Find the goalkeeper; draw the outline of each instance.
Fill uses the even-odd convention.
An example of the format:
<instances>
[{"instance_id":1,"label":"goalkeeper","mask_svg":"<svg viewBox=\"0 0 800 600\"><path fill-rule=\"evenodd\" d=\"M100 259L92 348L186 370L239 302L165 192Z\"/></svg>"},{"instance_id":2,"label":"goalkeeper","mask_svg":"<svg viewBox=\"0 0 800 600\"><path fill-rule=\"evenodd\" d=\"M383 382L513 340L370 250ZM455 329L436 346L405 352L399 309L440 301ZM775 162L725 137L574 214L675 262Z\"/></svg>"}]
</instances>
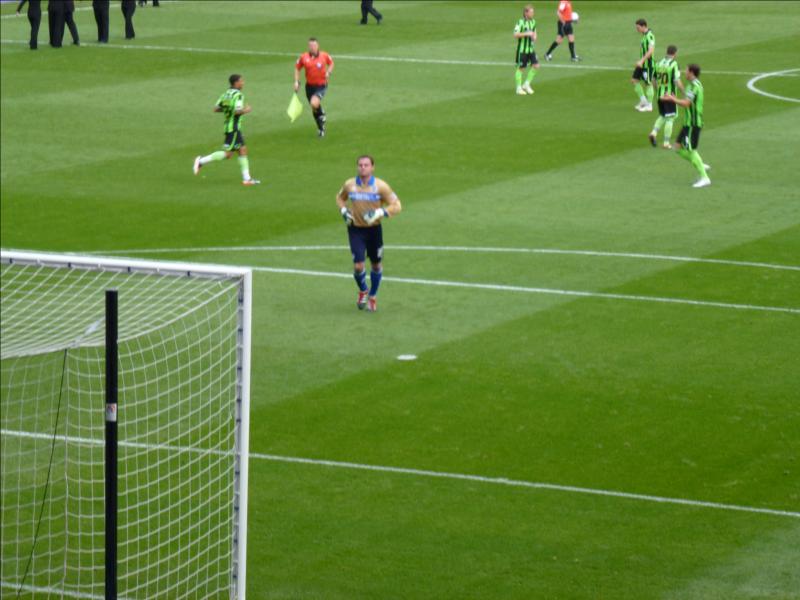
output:
<instances>
[{"instance_id":1,"label":"goalkeeper","mask_svg":"<svg viewBox=\"0 0 800 600\"><path fill-rule=\"evenodd\" d=\"M336 197L336 202L348 228L349 242L354 264L354 277L358 287L357 307L362 310L366 307L368 311L373 312L377 310L376 298L382 275L383 242L381 220L401 213L401 203L397 196L386 182L374 176L374 159L368 155L362 155L357 160L358 176L346 180ZM371 264L370 285L368 289L366 281L365 259L368 255Z\"/></svg>"}]
</instances>

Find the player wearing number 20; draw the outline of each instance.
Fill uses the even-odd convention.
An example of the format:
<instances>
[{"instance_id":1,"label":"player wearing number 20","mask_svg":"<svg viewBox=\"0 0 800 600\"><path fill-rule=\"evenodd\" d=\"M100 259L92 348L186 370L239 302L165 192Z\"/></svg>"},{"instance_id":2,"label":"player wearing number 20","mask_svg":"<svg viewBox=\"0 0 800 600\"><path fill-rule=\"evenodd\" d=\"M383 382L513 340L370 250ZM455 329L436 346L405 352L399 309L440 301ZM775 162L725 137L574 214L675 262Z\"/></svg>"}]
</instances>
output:
<instances>
[{"instance_id":1,"label":"player wearing number 20","mask_svg":"<svg viewBox=\"0 0 800 600\"><path fill-rule=\"evenodd\" d=\"M377 308L376 298L382 275L383 242L381 220L401 213L401 203L397 196L386 182L374 176L374 159L368 155L362 155L357 159L358 176L346 180L335 199L344 220L348 227L348 237L354 265L354 277L358 287L357 307L362 311L365 307L371 312L375 312ZM370 288L367 287L366 279L365 260L368 255L371 263Z\"/></svg>"}]
</instances>

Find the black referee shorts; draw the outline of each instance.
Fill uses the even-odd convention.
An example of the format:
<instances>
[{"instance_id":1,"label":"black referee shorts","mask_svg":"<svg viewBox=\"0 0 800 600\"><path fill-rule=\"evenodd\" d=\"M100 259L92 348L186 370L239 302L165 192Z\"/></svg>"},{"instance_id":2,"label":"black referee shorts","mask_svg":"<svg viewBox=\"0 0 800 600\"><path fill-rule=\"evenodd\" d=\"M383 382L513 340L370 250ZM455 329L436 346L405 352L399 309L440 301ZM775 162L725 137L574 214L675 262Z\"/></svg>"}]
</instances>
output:
<instances>
[{"instance_id":1,"label":"black referee shorts","mask_svg":"<svg viewBox=\"0 0 800 600\"><path fill-rule=\"evenodd\" d=\"M562 37L566 37L573 34L573 27L572 22L563 23L559 20L557 24L557 35Z\"/></svg>"}]
</instances>

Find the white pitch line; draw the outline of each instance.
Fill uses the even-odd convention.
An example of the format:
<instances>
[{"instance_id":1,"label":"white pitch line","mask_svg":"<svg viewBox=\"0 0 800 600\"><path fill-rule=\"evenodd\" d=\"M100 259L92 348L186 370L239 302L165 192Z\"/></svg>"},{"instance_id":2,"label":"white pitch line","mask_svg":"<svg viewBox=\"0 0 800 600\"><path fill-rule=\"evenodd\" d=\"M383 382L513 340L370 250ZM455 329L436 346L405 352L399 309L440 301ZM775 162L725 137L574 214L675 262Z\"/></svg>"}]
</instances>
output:
<instances>
[{"instance_id":1,"label":"white pitch line","mask_svg":"<svg viewBox=\"0 0 800 600\"><path fill-rule=\"evenodd\" d=\"M234 55L296 58L300 53L293 52L238 49L228 49L142 44L101 44L89 42L80 42L84 46L111 49L179 52ZM513 65L513 61L460 60L454 59L430 59L424 58L335 54L334 59L342 60L440 65L506 67ZM546 63L541 66L548 68L587 70L598 70L628 72L632 68L619 66L578 64L562 64ZM715 70L703 70L705 74L738 76L759 75L763 72ZM29 44L26 40L4 39L0 43L6 44ZM794 77L791 73L779 76Z\"/></svg>"},{"instance_id":2,"label":"white pitch line","mask_svg":"<svg viewBox=\"0 0 800 600\"><path fill-rule=\"evenodd\" d=\"M799 68L785 70L759 74L758 76L754 77L747 82L747 88L751 91L755 93L769 98L792 102L796 103L800 103L800 99L798 98L788 97L770 93L759 89L754 85L759 81L770 77L783 76L800 71Z\"/></svg>"},{"instance_id":3,"label":"white pitch line","mask_svg":"<svg viewBox=\"0 0 800 600\"><path fill-rule=\"evenodd\" d=\"M468 481L497 485L619 498L664 504L672 504L693 507L762 514L800 519L800 512L784 510L688 499L583 487L494 477L408 468L367 464L344 461L323 460L252 452L248 455L253 459L294 464L299 464L375 472L409 475L424 477ZM224 455L229 453L215 450L167 445L151 445L119 441L119 446L204 454ZM1 429L0 434L9 436L52 441L53 435L45 433ZM104 440L98 439L57 435L55 440L96 445L104 445Z\"/></svg>"},{"instance_id":4,"label":"white pitch line","mask_svg":"<svg viewBox=\"0 0 800 600\"><path fill-rule=\"evenodd\" d=\"M558 289L494 284L473 283L465 282L384 276L383 281L441 287L448 287L534 294L555 295L574 297L594 298L685 305L740 310L794 314L800 314L800 308L767 306L664 297ZM344 273L285 268L250 266L252 270L261 272L307 276L351 279L353 275Z\"/></svg>"},{"instance_id":5,"label":"white pitch line","mask_svg":"<svg viewBox=\"0 0 800 600\"><path fill-rule=\"evenodd\" d=\"M54 595L60 597L67 596L65 597L96 600L104 600L105 596L70 590L51 587L36 586L27 584L20 585L12 582L0 581L0 587L8 589L19 590L27 592ZM119 598L124 598L120 596Z\"/></svg>"},{"instance_id":6,"label":"white pitch line","mask_svg":"<svg viewBox=\"0 0 800 600\"><path fill-rule=\"evenodd\" d=\"M387 250L411 251L489 253L508 253L581 256L621 258L737 266L779 270L800 271L800 266L757 262L658 254L543 248L450 246L424 245L386 245ZM180 248L136 249L97 251L90 251L83 254L126 254L196 253L205 252L268 251L312 251L345 250L349 248L344 245L286 245L284 246L227 246Z\"/></svg>"}]
</instances>

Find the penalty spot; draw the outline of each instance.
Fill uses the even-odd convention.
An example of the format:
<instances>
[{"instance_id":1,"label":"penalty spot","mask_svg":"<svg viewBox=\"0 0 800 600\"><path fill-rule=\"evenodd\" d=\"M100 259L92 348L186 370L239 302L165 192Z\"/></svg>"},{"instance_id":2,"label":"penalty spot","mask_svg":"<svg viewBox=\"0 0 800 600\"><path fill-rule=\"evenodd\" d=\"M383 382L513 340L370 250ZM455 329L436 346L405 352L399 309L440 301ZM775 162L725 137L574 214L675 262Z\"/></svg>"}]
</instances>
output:
<instances>
[{"instance_id":1,"label":"penalty spot","mask_svg":"<svg viewBox=\"0 0 800 600\"><path fill-rule=\"evenodd\" d=\"M398 356L397 355L397 360L404 361L413 361L417 359L417 356L412 354L402 354Z\"/></svg>"}]
</instances>

